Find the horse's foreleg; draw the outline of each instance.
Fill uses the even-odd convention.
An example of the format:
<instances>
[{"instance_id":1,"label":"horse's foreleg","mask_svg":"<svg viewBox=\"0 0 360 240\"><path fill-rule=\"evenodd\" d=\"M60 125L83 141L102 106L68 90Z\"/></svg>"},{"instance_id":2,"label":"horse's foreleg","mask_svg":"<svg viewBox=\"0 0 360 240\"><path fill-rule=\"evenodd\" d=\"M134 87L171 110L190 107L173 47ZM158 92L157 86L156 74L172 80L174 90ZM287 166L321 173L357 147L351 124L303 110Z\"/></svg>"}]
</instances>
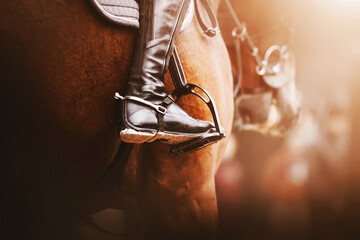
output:
<instances>
[{"instance_id":1,"label":"horse's foreleg","mask_svg":"<svg viewBox=\"0 0 360 240\"><path fill-rule=\"evenodd\" d=\"M170 148L166 145L162 144L150 144L142 147L140 154L137 168L141 169L137 179L135 196L139 207L145 219L147 232L151 239L190 239L194 238L199 239L207 238L213 234L217 224L217 212L214 180L215 168L215 158L216 146L208 148L186 156L176 157L169 157L168 152Z\"/></svg>"}]
</instances>

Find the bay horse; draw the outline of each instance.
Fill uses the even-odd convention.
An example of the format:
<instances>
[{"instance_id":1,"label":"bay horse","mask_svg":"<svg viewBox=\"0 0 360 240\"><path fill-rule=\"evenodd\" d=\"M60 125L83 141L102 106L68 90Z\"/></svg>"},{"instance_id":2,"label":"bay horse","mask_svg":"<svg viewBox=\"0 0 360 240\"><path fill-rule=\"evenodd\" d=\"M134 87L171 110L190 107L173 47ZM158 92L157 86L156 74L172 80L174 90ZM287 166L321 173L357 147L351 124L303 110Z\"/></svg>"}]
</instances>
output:
<instances>
[{"instance_id":1,"label":"bay horse","mask_svg":"<svg viewBox=\"0 0 360 240\"><path fill-rule=\"evenodd\" d=\"M116 121L116 103L113 97L116 91L124 92L132 59L136 29L116 26L102 19L87 0L72 1L66 0L48 1L16 0L0 2L0 38L2 133L3 138L2 151L2 198L1 212L3 224L1 228L2 236L14 239L80 239L75 230L79 215L88 215L100 209L108 207L139 209L144 221L148 238L160 239L189 238L193 237L206 238L213 233L217 223L217 212L214 177L226 146L227 139L199 151L179 157L169 155L169 145L158 143L135 145L117 180L92 195L87 193L113 161L120 144ZM233 116L232 81L230 63L224 42L220 34L211 39L202 35L194 19L189 27L180 34L176 44L188 82L195 83L207 89L215 100L223 128L230 134ZM179 105L195 118L211 120L211 115L205 105L191 98L183 98ZM170 93L172 89L169 73L165 81ZM216 8L220 2L216 0L212 2Z\"/></svg>"},{"instance_id":2,"label":"bay horse","mask_svg":"<svg viewBox=\"0 0 360 240\"><path fill-rule=\"evenodd\" d=\"M293 30L295 26L291 20L295 14L296 5L301 2L281 0L223 0L219 7L218 18L221 31L227 46L233 67L234 79L241 84L236 84L235 109L236 115L234 119L233 136L233 150L218 174L219 204L219 226L218 233L219 239L273 239L268 230L267 199L262 194L262 186L263 173L272 160L267 157L283 144L283 136L296 122L299 112L299 101L295 87L294 63L289 61L291 68L291 74L279 77L275 75L274 79L281 82L286 77L288 83L275 88L268 85L256 70L257 62L252 54L252 50L248 40L240 38L244 29L236 23L235 18L242 24L246 24L246 32L252 40L254 46L258 48L258 54L263 60L268 49L275 45L282 46L287 45L289 50L296 50L295 40ZM229 2L233 11L236 16L234 18L226 2ZM236 179L230 184L229 178ZM274 138L267 135L282 136ZM275 105L276 115L272 112ZM280 91L283 97L278 99ZM240 132L245 129L251 130L244 132ZM229 176L223 175L230 172ZM274 114L276 119L272 121ZM241 168L237 172L233 170Z\"/></svg>"},{"instance_id":3,"label":"bay horse","mask_svg":"<svg viewBox=\"0 0 360 240\"><path fill-rule=\"evenodd\" d=\"M235 83L235 117L234 126L237 131L245 129L259 132L268 135L276 136L283 135L296 124L300 111L300 105L301 99L295 83L296 75L296 64L293 52L294 44L294 26L293 15L296 4L281 0L264 1L260 0L243 0L239 1L231 0L223 0L220 6L218 17L223 36L228 47L233 69Z\"/></svg>"}]
</instances>

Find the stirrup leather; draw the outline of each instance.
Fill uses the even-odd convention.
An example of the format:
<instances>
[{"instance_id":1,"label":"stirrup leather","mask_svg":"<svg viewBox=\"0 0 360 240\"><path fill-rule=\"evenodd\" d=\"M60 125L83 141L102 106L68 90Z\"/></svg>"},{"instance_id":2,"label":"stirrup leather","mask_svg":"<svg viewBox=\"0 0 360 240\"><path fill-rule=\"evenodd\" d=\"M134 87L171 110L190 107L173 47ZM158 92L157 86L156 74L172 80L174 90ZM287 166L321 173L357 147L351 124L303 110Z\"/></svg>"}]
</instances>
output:
<instances>
[{"instance_id":1,"label":"stirrup leather","mask_svg":"<svg viewBox=\"0 0 360 240\"><path fill-rule=\"evenodd\" d=\"M200 98L207 105L211 112L216 130L214 133L210 133L205 136L186 142L180 144L172 145L171 153L176 155L180 155L188 152L192 152L205 147L222 139L226 136L224 130L221 126L220 120L215 103L210 94L204 89L198 85L187 82L176 47L175 47L169 63L169 69L175 89L172 95L177 97L176 102L183 96L191 94L196 96ZM194 90L196 89L200 90L208 99L206 99L201 95Z\"/></svg>"}]
</instances>

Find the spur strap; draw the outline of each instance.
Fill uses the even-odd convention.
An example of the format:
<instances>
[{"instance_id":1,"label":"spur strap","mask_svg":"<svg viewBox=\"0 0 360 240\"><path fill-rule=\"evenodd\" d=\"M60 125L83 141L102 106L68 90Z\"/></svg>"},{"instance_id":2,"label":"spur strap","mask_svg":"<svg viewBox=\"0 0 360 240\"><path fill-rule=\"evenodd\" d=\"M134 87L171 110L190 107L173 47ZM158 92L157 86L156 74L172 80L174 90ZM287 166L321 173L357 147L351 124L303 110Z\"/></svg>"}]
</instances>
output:
<instances>
[{"instance_id":1,"label":"spur strap","mask_svg":"<svg viewBox=\"0 0 360 240\"><path fill-rule=\"evenodd\" d=\"M114 98L118 100L127 100L137 102L152 108L157 112L163 115L165 115L167 111L168 110L164 107L163 106L154 104L149 101L143 99L138 97L132 96L122 96L117 92L116 91Z\"/></svg>"},{"instance_id":2,"label":"spur strap","mask_svg":"<svg viewBox=\"0 0 360 240\"><path fill-rule=\"evenodd\" d=\"M136 102L149 107L155 110L158 122L158 131L163 133L165 124L164 120L164 116L167 112L167 107L174 102L175 102L174 98L170 95L167 96L163 101L161 105L155 104L151 102L138 97L132 96L122 96L117 92L116 91L114 98L118 100L125 101L127 100L130 101Z\"/></svg>"}]
</instances>

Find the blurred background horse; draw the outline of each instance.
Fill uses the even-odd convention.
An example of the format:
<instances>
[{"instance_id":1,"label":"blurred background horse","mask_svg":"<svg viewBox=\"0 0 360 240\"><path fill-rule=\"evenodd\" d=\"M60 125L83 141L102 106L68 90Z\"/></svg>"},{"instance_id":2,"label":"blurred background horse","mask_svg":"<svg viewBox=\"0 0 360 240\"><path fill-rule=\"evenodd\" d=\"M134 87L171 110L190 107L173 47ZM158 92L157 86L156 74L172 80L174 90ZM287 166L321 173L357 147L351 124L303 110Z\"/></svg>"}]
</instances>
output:
<instances>
[{"instance_id":1,"label":"blurred background horse","mask_svg":"<svg viewBox=\"0 0 360 240\"><path fill-rule=\"evenodd\" d=\"M295 1L273 0L241 0L232 2L240 21L246 23L250 35L260 50L267 48L266 44L288 44L289 28L293 30L290 47L296 57L296 85L301 90L302 110L297 125L283 136L265 136L256 132L256 128L246 131L235 131L232 138L226 155L216 177L219 212L219 239L357 239L360 235L358 224L360 218L359 201L359 115L359 77L360 51L359 44L360 34L355 29L359 29L360 3L355 0L315 0ZM220 26L231 26L228 31L222 30L225 40L231 39L232 19L226 11L220 11L219 16ZM254 59L250 55L248 63L243 61L243 65L254 63ZM229 47L234 50L234 44L230 42ZM222 4L219 9L226 9L226 5ZM249 68L244 68L245 75Z\"/></svg>"}]
</instances>

